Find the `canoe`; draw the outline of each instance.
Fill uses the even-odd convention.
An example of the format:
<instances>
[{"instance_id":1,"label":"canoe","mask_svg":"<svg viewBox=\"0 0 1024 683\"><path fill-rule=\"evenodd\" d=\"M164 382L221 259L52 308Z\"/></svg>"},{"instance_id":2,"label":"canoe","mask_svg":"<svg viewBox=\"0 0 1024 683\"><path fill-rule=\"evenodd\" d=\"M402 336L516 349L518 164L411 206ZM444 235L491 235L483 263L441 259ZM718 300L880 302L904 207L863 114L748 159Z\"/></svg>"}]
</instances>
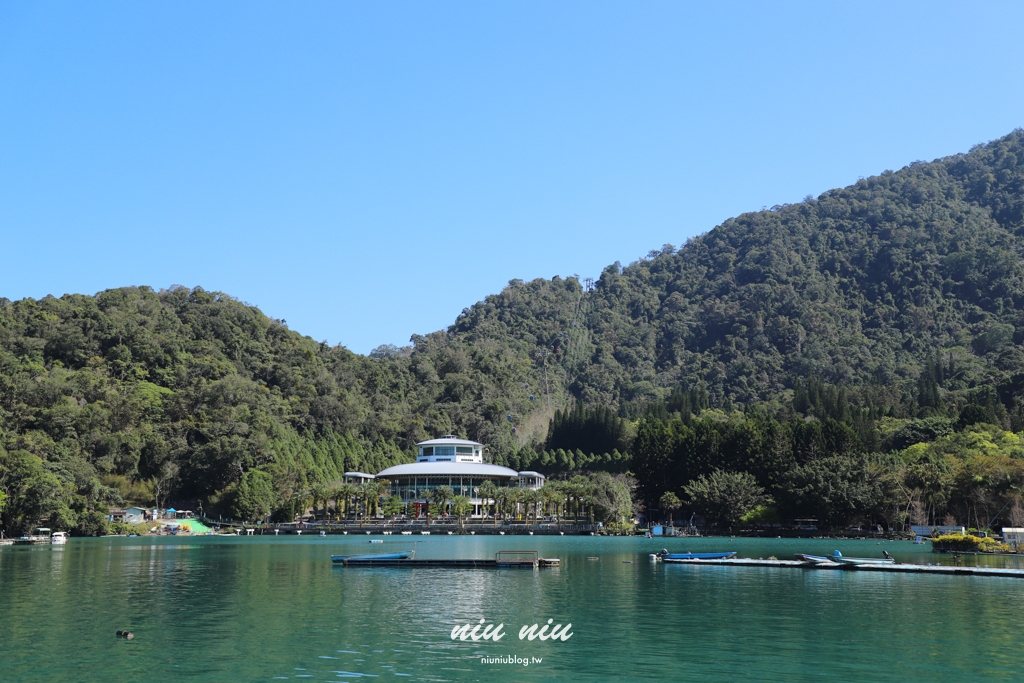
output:
<instances>
[{"instance_id":1,"label":"canoe","mask_svg":"<svg viewBox=\"0 0 1024 683\"><path fill-rule=\"evenodd\" d=\"M343 563L349 560L403 560L408 559L413 556L413 551L403 551L405 552L387 553L359 554L353 555L332 555L332 562L337 563Z\"/></svg>"},{"instance_id":2,"label":"canoe","mask_svg":"<svg viewBox=\"0 0 1024 683\"><path fill-rule=\"evenodd\" d=\"M691 552L681 553L662 553L662 560L681 560L704 559L723 559L732 557L736 555L736 551L730 551L728 552L711 552L695 553Z\"/></svg>"},{"instance_id":3,"label":"canoe","mask_svg":"<svg viewBox=\"0 0 1024 683\"><path fill-rule=\"evenodd\" d=\"M831 561L842 564L855 565L863 565L868 564L872 565L885 564L895 564L895 560L889 557L881 558L861 558L845 557L836 549L831 558Z\"/></svg>"}]
</instances>

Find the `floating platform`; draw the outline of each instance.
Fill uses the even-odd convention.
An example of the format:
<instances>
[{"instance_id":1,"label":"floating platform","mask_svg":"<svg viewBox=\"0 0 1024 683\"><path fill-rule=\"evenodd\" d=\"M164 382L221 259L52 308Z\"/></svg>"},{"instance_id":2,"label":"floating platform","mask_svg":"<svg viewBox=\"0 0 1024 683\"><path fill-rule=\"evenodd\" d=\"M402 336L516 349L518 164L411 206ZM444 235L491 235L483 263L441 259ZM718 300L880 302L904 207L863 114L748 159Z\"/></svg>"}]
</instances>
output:
<instances>
[{"instance_id":1,"label":"floating platform","mask_svg":"<svg viewBox=\"0 0 1024 683\"><path fill-rule=\"evenodd\" d=\"M536 551L499 551L493 559L420 559L372 558L368 557L349 559L334 562L338 565L356 567L436 567L459 568L521 568L530 569L560 566L560 558L541 558Z\"/></svg>"},{"instance_id":2,"label":"floating platform","mask_svg":"<svg viewBox=\"0 0 1024 683\"><path fill-rule=\"evenodd\" d=\"M754 567L788 568L818 570L863 571L910 574L953 575L1003 577L1024 579L1024 569L969 567L934 565L902 564L844 564L832 562L816 562L796 560L732 558L712 560L688 559L663 559L664 563L704 566Z\"/></svg>"}]
</instances>

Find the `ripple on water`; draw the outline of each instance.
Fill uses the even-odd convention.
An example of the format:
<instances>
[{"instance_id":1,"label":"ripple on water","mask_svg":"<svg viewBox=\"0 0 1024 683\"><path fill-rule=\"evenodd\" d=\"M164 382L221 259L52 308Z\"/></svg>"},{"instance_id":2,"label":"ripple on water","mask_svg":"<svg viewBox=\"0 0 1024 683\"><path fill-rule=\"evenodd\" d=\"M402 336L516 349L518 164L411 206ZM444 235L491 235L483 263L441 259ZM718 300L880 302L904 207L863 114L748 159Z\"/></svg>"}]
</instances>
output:
<instances>
[{"instance_id":1,"label":"ripple on water","mask_svg":"<svg viewBox=\"0 0 1024 683\"><path fill-rule=\"evenodd\" d=\"M335 671L336 675L340 677L379 677L379 675L356 672L339 671Z\"/></svg>"}]
</instances>

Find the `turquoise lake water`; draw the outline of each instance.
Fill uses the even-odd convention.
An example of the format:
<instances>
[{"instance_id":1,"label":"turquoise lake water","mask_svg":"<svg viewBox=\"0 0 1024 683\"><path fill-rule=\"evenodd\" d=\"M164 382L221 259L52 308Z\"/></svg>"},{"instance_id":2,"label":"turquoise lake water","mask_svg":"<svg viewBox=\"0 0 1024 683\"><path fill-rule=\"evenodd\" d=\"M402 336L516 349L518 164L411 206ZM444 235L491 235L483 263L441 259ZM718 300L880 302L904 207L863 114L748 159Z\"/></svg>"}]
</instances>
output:
<instances>
[{"instance_id":1,"label":"turquoise lake water","mask_svg":"<svg viewBox=\"0 0 1024 683\"><path fill-rule=\"evenodd\" d=\"M358 568L331 567L330 553L407 549L417 539L385 537L385 544L369 544L367 537L154 538L72 539L66 546L0 547L0 681L339 681L361 679L422 681L820 681L824 675L852 681L911 681L1024 680L1021 644L1024 608L1024 580L1007 578L907 576L876 573L753 568L693 567L650 562L647 555L664 547L674 551L730 549L751 557L791 557L794 552L878 556L883 547L901 561L949 562L907 542L717 538L667 539L568 537L421 537L417 557L491 557L499 549L531 549L562 560L561 568L533 570ZM452 627L481 620L504 624L505 637L497 643L452 641ZM548 620L573 626L566 642L519 641L519 628ZM481 663L481 658L541 659L528 665ZM982 564L1024 566L1017 558L982 558ZM118 629L134 631L132 642L114 637Z\"/></svg>"}]
</instances>

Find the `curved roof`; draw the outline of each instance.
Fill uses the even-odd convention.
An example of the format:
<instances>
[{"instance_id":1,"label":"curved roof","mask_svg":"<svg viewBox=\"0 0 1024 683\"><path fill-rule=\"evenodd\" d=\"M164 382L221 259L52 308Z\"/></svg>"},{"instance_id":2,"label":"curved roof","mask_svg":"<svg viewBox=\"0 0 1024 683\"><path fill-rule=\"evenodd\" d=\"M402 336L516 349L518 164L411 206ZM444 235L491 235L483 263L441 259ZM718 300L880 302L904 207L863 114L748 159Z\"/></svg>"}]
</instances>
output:
<instances>
[{"instance_id":1,"label":"curved roof","mask_svg":"<svg viewBox=\"0 0 1024 683\"><path fill-rule=\"evenodd\" d=\"M492 464L459 462L419 462L399 465L387 468L376 475L377 478L386 478L394 476L422 476L441 475L464 476L518 477L518 473L512 469Z\"/></svg>"},{"instance_id":2,"label":"curved roof","mask_svg":"<svg viewBox=\"0 0 1024 683\"><path fill-rule=\"evenodd\" d=\"M483 444L469 440L457 438L453 436L445 436L445 437L419 442L416 445L420 447L427 446L444 445L479 446L483 446Z\"/></svg>"}]
</instances>

